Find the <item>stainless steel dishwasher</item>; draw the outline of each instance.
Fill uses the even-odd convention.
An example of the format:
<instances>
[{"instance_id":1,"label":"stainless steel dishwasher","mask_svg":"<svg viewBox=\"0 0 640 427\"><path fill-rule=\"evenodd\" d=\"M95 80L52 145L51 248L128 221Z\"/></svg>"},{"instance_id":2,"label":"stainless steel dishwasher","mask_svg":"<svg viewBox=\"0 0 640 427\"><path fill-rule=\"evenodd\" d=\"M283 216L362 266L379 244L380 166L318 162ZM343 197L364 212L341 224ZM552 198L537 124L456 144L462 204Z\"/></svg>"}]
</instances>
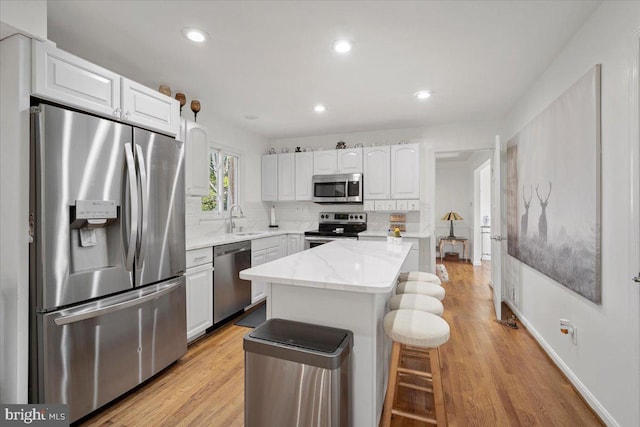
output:
<instances>
[{"instance_id":1,"label":"stainless steel dishwasher","mask_svg":"<svg viewBox=\"0 0 640 427\"><path fill-rule=\"evenodd\" d=\"M214 270L213 293L213 323L215 324L242 310L251 303L251 282L239 278L240 271L251 267L251 241L241 242L217 246L214 247Z\"/></svg>"}]
</instances>

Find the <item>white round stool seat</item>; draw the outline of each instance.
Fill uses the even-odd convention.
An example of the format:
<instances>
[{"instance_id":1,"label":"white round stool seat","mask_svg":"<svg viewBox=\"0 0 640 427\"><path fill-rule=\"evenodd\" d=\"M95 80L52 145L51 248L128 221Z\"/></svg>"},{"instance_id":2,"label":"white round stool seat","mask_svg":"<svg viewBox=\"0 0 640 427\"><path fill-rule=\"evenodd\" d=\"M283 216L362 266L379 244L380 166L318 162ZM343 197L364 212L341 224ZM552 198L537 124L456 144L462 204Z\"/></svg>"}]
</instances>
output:
<instances>
[{"instance_id":1,"label":"white round stool seat","mask_svg":"<svg viewBox=\"0 0 640 427\"><path fill-rule=\"evenodd\" d=\"M389 306L390 310L410 309L422 311L437 315L442 316L444 309L443 304L437 299L428 295L414 294L405 294L394 295L389 301Z\"/></svg>"},{"instance_id":2,"label":"white round stool seat","mask_svg":"<svg viewBox=\"0 0 640 427\"><path fill-rule=\"evenodd\" d=\"M443 300L446 294L445 290L442 286L434 284L429 282L415 281L406 281L398 284L396 294L418 294L427 295L438 299L439 300Z\"/></svg>"},{"instance_id":3,"label":"white round stool seat","mask_svg":"<svg viewBox=\"0 0 640 427\"><path fill-rule=\"evenodd\" d=\"M406 272L399 275L399 282L412 281L419 281L430 282L436 284L441 285L441 281L439 277L435 274L430 273L426 272L416 271L411 272Z\"/></svg>"},{"instance_id":4,"label":"white round stool seat","mask_svg":"<svg viewBox=\"0 0 640 427\"><path fill-rule=\"evenodd\" d=\"M385 331L390 338L395 342L407 345L424 348L435 348L447 342L450 336L450 329L448 323L443 319L436 315L422 311L402 309L388 313L384 318L383 323Z\"/></svg>"}]
</instances>

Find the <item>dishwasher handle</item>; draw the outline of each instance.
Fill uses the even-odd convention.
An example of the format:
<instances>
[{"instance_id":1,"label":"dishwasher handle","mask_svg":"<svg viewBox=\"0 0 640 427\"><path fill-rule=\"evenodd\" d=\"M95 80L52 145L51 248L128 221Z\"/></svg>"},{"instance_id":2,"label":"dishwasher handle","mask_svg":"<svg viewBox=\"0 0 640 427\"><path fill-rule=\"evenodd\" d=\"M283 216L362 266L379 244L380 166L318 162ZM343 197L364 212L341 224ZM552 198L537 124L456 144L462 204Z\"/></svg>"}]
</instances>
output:
<instances>
[{"instance_id":1,"label":"dishwasher handle","mask_svg":"<svg viewBox=\"0 0 640 427\"><path fill-rule=\"evenodd\" d=\"M227 244L226 245L214 246L213 254L215 259L215 257L223 256L229 254L248 251L251 251L251 241L247 242L242 242Z\"/></svg>"}]
</instances>

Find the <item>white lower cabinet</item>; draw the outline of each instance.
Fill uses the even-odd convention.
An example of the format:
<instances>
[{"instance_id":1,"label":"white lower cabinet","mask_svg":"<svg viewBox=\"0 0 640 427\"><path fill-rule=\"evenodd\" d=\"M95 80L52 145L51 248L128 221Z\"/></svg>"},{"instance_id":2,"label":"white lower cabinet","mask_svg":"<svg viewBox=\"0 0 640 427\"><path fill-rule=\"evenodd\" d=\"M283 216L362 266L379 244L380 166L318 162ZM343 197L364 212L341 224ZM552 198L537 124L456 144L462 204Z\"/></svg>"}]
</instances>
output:
<instances>
[{"instance_id":1,"label":"white lower cabinet","mask_svg":"<svg viewBox=\"0 0 640 427\"><path fill-rule=\"evenodd\" d=\"M287 255L291 255L295 253L300 252L304 249L304 240L302 234L287 234Z\"/></svg>"},{"instance_id":2,"label":"white lower cabinet","mask_svg":"<svg viewBox=\"0 0 640 427\"><path fill-rule=\"evenodd\" d=\"M252 248L252 261L251 266L254 267L269 262L273 261L287 255L287 235L282 235L280 236L276 236L257 239L252 240L251 244ZM265 298L266 282L252 281L252 298L251 303L254 304Z\"/></svg>"},{"instance_id":3,"label":"white lower cabinet","mask_svg":"<svg viewBox=\"0 0 640 427\"><path fill-rule=\"evenodd\" d=\"M187 341L191 341L204 333L206 329L213 325L213 264L207 264L187 269L185 274L186 282Z\"/></svg>"}]
</instances>

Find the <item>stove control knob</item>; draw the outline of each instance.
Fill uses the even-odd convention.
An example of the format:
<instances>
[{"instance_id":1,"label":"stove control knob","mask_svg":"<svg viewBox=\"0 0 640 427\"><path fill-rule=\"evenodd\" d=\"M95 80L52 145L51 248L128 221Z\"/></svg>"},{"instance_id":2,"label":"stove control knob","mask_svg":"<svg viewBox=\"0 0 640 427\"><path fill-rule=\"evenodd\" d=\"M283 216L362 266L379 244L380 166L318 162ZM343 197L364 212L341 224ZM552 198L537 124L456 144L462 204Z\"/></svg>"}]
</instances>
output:
<instances>
[{"instance_id":1,"label":"stove control knob","mask_svg":"<svg viewBox=\"0 0 640 427\"><path fill-rule=\"evenodd\" d=\"M350 214L349 219L353 219L353 215L351 215Z\"/></svg>"},{"instance_id":2,"label":"stove control knob","mask_svg":"<svg viewBox=\"0 0 640 427\"><path fill-rule=\"evenodd\" d=\"M363 219L363 216L361 215L358 217L361 219Z\"/></svg>"},{"instance_id":3,"label":"stove control knob","mask_svg":"<svg viewBox=\"0 0 640 427\"><path fill-rule=\"evenodd\" d=\"M321 219L325 217L324 215L319 216L321 217Z\"/></svg>"}]
</instances>

